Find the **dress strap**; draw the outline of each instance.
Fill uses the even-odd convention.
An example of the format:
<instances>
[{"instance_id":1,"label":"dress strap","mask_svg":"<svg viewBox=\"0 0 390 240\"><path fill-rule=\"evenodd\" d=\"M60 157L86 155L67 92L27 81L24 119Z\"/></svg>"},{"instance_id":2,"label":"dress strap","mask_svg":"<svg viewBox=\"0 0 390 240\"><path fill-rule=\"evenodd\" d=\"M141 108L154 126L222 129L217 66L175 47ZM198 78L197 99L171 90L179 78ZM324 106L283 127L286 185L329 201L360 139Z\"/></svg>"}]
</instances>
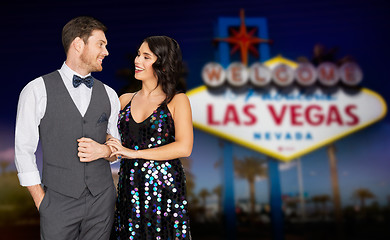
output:
<instances>
[{"instance_id":1,"label":"dress strap","mask_svg":"<svg viewBox=\"0 0 390 240\"><path fill-rule=\"evenodd\" d=\"M131 103L134 97L138 92L139 91L135 92L130 100L126 105L121 111L126 109L127 108L131 106Z\"/></svg>"},{"instance_id":2,"label":"dress strap","mask_svg":"<svg viewBox=\"0 0 390 240\"><path fill-rule=\"evenodd\" d=\"M135 96L138 92L138 91L134 93L130 101L131 102Z\"/></svg>"}]
</instances>

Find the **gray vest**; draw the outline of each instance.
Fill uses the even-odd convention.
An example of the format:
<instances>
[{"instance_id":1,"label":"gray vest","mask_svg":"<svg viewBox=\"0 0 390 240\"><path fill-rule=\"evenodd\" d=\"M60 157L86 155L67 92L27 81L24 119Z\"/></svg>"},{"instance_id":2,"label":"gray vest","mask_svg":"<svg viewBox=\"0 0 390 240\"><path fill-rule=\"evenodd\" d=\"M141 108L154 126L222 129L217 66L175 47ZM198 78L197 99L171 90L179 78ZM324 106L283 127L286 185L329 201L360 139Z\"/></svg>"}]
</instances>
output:
<instances>
[{"instance_id":1,"label":"gray vest","mask_svg":"<svg viewBox=\"0 0 390 240\"><path fill-rule=\"evenodd\" d=\"M83 137L87 137L92 139L99 143L105 143L108 121L111 111L111 106L107 93L103 84L99 81L94 79L90 104L83 118L80 113L64 84L59 72L57 71L43 76L47 94L47 105L45 114L40 124L39 129L40 138L43 152L43 160L42 183L50 189L71 197L78 198L87 187L94 196L100 193L108 187L113 185L113 181L109 162L104 159L100 159L87 163L80 162L78 155L78 144L77 139Z\"/></svg>"}]
</instances>

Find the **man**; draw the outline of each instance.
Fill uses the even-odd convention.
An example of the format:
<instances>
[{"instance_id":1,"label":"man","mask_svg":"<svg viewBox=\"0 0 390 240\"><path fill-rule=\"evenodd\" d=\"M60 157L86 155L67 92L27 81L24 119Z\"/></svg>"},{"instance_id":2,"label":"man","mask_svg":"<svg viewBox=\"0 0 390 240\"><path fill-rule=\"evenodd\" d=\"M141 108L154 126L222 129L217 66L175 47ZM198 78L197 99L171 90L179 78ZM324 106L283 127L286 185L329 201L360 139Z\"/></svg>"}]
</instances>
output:
<instances>
[{"instance_id":1,"label":"man","mask_svg":"<svg viewBox=\"0 0 390 240\"><path fill-rule=\"evenodd\" d=\"M66 60L60 69L36 79L27 84L20 94L16 123L15 140L15 161L21 185L27 187L40 213L41 233L41 238L46 240L99 239L108 239L112 225L115 199L115 191L109 161L111 150L104 142L111 137L119 138L117 127L117 116L120 109L120 104L115 91L92 77L91 72L102 71L102 61L108 54L105 33L107 28L99 21L91 17L82 16L73 19L64 26L62 33L62 40L66 55ZM35 152L40 138L43 152L42 185L36 162Z\"/></svg>"}]
</instances>

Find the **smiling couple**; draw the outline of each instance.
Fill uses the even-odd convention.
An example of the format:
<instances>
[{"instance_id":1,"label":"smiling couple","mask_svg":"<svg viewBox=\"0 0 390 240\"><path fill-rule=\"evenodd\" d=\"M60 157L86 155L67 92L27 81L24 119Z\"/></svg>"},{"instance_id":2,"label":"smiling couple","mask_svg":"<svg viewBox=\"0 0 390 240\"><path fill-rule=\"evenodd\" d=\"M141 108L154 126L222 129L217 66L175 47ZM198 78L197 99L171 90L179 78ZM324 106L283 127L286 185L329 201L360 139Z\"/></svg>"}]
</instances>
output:
<instances>
[{"instance_id":1,"label":"smiling couple","mask_svg":"<svg viewBox=\"0 0 390 240\"><path fill-rule=\"evenodd\" d=\"M187 96L178 88L181 75L182 60L180 47L174 39L164 36L154 36L144 39L139 48L135 62L135 78L142 82L142 87L137 93L126 93L118 98L114 90L91 76L91 72L101 72L103 59L108 55L106 33L107 28L97 19L85 16L73 18L64 27L62 33L62 41L67 58L60 69L35 79L27 84L20 94L16 121L15 140L15 161L21 186L27 187L40 214L41 239L69 240L126 239L191 239L185 183L185 174L179 158L189 156L192 150L193 136L191 107ZM121 160L117 196L111 173L110 162ZM43 155L42 180L37 167L35 153L40 139Z\"/></svg>"}]
</instances>

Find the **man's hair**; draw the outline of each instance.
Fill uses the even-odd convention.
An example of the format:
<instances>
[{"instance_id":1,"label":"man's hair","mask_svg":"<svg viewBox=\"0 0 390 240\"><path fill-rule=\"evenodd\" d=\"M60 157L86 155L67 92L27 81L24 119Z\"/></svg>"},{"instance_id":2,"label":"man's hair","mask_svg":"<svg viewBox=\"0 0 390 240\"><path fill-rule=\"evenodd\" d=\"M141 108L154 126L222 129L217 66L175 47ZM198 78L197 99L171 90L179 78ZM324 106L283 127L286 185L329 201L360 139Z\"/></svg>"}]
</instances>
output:
<instances>
[{"instance_id":1,"label":"man's hair","mask_svg":"<svg viewBox=\"0 0 390 240\"><path fill-rule=\"evenodd\" d=\"M62 33L62 41L65 52L67 55L70 45L75 38L79 37L83 40L86 45L87 43L89 38L94 30L100 30L104 32L108 31L107 30L107 27L95 18L87 16L82 16L71 19L63 28Z\"/></svg>"}]
</instances>

